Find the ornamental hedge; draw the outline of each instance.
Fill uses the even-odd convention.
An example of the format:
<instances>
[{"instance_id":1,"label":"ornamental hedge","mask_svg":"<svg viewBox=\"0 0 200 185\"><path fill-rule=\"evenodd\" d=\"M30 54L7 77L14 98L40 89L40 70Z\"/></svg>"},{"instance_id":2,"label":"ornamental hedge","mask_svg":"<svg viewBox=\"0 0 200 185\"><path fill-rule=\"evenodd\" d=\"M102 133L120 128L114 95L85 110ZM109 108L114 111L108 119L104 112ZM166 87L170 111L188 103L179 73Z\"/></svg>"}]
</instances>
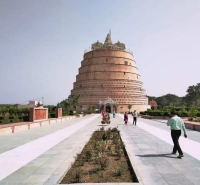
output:
<instances>
[{"instance_id":1,"label":"ornamental hedge","mask_svg":"<svg viewBox=\"0 0 200 185\"><path fill-rule=\"evenodd\" d=\"M160 110L152 110L148 109L147 111L140 112L141 115L157 116L169 116L171 111L170 110L166 111ZM176 114L181 117L196 117L200 117L200 110L198 113L197 111L192 115L194 116L191 116L191 110L188 111L184 110L178 110L180 111L176 111Z\"/></svg>"}]
</instances>

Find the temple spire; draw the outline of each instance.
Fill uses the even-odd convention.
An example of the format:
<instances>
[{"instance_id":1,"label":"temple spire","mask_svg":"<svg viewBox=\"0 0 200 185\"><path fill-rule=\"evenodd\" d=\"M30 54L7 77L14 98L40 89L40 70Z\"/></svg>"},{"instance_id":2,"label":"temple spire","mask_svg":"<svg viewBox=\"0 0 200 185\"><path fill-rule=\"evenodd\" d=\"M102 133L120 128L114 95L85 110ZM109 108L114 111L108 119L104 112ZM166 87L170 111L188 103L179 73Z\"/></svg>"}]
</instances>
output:
<instances>
[{"instance_id":1,"label":"temple spire","mask_svg":"<svg viewBox=\"0 0 200 185\"><path fill-rule=\"evenodd\" d=\"M111 36L110 33L108 33L106 38L104 44L112 44Z\"/></svg>"}]
</instances>

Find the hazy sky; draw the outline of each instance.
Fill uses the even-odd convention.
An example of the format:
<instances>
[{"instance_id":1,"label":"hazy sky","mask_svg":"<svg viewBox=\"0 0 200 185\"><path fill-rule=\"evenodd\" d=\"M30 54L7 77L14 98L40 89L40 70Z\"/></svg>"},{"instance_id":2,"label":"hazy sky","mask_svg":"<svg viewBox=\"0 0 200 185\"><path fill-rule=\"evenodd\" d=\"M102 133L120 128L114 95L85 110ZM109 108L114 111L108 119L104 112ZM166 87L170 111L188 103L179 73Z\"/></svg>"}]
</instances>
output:
<instances>
[{"instance_id":1,"label":"hazy sky","mask_svg":"<svg viewBox=\"0 0 200 185\"><path fill-rule=\"evenodd\" d=\"M157 0L49 0L0 0L0 103L19 103L24 104L31 100L44 97L44 104L55 104L67 98L71 90L83 58L84 50L90 47L92 43L97 41L104 42L107 33L111 30L113 43L119 41L125 43L127 48L132 51L147 95L156 96L161 96L169 93L184 96L189 85L195 85L200 82L200 0L169 0L165 1Z\"/></svg>"}]
</instances>

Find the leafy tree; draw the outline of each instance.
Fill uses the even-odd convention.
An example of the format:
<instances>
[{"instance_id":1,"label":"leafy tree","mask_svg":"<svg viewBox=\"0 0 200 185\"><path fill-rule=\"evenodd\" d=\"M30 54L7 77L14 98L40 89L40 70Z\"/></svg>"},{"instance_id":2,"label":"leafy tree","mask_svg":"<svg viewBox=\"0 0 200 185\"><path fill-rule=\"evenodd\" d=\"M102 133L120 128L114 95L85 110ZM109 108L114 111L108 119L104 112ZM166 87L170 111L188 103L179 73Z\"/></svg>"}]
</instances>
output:
<instances>
[{"instance_id":1,"label":"leafy tree","mask_svg":"<svg viewBox=\"0 0 200 185\"><path fill-rule=\"evenodd\" d=\"M76 109L77 106L81 106L80 105L78 101L80 97L80 95L76 96L77 95L69 95L67 102L68 103L70 104L68 105L74 109Z\"/></svg>"},{"instance_id":2,"label":"leafy tree","mask_svg":"<svg viewBox=\"0 0 200 185\"><path fill-rule=\"evenodd\" d=\"M185 99L188 105L192 105L199 106L200 104L200 83L199 83L195 86L196 85L189 86L186 92L187 92L187 94L185 98Z\"/></svg>"},{"instance_id":3,"label":"leafy tree","mask_svg":"<svg viewBox=\"0 0 200 185\"><path fill-rule=\"evenodd\" d=\"M66 99L57 104L57 108L62 108L62 111L65 115L67 113L70 106L68 102L68 99Z\"/></svg>"},{"instance_id":4,"label":"leafy tree","mask_svg":"<svg viewBox=\"0 0 200 185\"><path fill-rule=\"evenodd\" d=\"M130 110L132 107L133 106L129 104L128 107L130 113Z\"/></svg>"},{"instance_id":5,"label":"leafy tree","mask_svg":"<svg viewBox=\"0 0 200 185\"><path fill-rule=\"evenodd\" d=\"M161 109L166 106L171 105L175 106L179 106L183 105L183 97L179 97L175 95L171 94L169 94L162 96L158 97L148 96L149 101L153 100L156 101L157 104L159 109Z\"/></svg>"},{"instance_id":6,"label":"leafy tree","mask_svg":"<svg viewBox=\"0 0 200 185\"><path fill-rule=\"evenodd\" d=\"M92 106L90 105L88 105L87 110L90 115L92 112Z\"/></svg>"},{"instance_id":7,"label":"leafy tree","mask_svg":"<svg viewBox=\"0 0 200 185\"><path fill-rule=\"evenodd\" d=\"M198 112L196 107L191 107L189 111L188 115L190 118L194 118L196 116L197 112Z\"/></svg>"},{"instance_id":8,"label":"leafy tree","mask_svg":"<svg viewBox=\"0 0 200 185\"><path fill-rule=\"evenodd\" d=\"M0 110L0 114L5 115L7 115L5 114L9 112L9 109L6 107L1 107Z\"/></svg>"}]
</instances>

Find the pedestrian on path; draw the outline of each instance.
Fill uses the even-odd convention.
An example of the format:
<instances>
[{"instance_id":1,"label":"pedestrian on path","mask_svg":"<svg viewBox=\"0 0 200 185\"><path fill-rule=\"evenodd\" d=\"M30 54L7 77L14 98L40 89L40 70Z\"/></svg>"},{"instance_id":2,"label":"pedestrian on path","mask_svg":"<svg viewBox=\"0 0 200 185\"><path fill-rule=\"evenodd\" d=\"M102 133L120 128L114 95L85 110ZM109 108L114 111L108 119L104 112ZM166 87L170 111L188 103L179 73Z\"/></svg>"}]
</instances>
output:
<instances>
[{"instance_id":1,"label":"pedestrian on path","mask_svg":"<svg viewBox=\"0 0 200 185\"><path fill-rule=\"evenodd\" d=\"M125 112L124 117L124 121L127 126L128 118L128 114L129 113Z\"/></svg>"},{"instance_id":2,"label":"pedestrian on path","mask_svg":"<svg viewBox=\"0 0 200 185\"><path fill-rule=\"evenodd\" d=\"M187 138L186 130L185 127L184 123L182 119L176 115L175 111L172 111L170 115L170 119L168 120L167 125L170 126L171 131L171 135L174 145L172 154L176 154L177 150L179 154L180 155L176 158L179 158L184 157L183 153L179 144L179 138L181 135L181 130L185 131L184 132L184 137Z\"/></svg>"},{"instance_id":3,"label":"pedestrian on path","mask_svg":"<svg viewBox=\"0 0 200 185\"><path fill-rule=\"evenodd\" d=\"M133 113L132 112L133 120L133 126L134 124L135 122L135 126L136 125L138 114L135 109Z\"/></svg>"},{"instance_id":4,"label":"pedestrian on path","mask_svg":"<svg viewBox=\"0 0 200 185\"><path fill-rule=\"evenodd\" d=\"M115 111L113 111L113 118L115 118Z\"/></svg>"},{"instance_id":5,"label":"pedestrian on path","mask_svg":"<svg viewBox=\"0 0 200 185\"><path fill-rule=\"evenodd\" d=\"M105 114L103 109L101 112L102 118L104 118Z\"/></svg>"}]
</instances>

